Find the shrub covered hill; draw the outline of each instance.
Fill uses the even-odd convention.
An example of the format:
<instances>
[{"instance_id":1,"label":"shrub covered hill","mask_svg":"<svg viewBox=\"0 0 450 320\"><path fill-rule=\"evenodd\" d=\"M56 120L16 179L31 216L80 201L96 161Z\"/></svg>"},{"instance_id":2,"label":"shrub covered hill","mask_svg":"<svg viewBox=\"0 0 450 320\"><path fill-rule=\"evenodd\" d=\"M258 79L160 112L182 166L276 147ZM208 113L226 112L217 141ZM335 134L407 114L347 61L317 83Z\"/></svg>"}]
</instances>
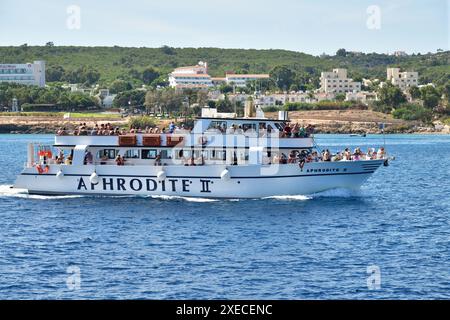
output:
<instances>
[{"instance_id":1,"label":"shrub covered hill","mask_svg":"<svg viewBox=\"0 0 450 320\"><path fill-rule=\"evenodd\" d=\"M199 61L208 61L211 76L223 76L226 71L233 71L237 73L270 73L275 67L284 66L295 72L297 77L313 81L317 87L320 72L340 67L347 68L351 77L358 80L362 78L386 78L386 67L396 66L406 70L414 70L420 73L420 83L432 82L439 86L444 85L450 78L450 51L441 51L436 53L418 54L397 57L392 55L373 53L360 53L348 52L341 48L334 56L323 55L319 57L299 52L280 50L231 49L207 48L174 48L165 46L160 48L107 47L55 46L50 43L44 46L0 46L0 63L23 63L38 60L45 60L47 64L47 81L87 82L92 83L108 84L119 78L132 81L136 84L153 81L156 76L165 77L174 67L195 64Z\"/></svg>"}]
</instances>

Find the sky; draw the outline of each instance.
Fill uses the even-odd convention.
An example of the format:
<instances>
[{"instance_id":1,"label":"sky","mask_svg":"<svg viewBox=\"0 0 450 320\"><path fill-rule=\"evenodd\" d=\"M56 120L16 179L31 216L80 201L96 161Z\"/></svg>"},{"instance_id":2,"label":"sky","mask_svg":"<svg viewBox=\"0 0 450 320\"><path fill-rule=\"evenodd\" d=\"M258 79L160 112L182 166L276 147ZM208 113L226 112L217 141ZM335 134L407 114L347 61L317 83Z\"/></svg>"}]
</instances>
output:
<instances>
[{"instance_id":1,"label":"sky","mask_svg":"<svg viewBox=\"0 0 450 320\"><path fill-rule=\"evenodd\" d=\"M154 47L166 45L176 47L210 47L231 48L286 49L317 55L324 53L333 54L340 48L352 51L387 53L402 51L409 53L434 52L438 49L449 50L449 4L449 0L288 0L132 0L123 1L91 0L0 0L0 45L42 45L50 41L57 45Z\"/></svg>"}]
</instances>

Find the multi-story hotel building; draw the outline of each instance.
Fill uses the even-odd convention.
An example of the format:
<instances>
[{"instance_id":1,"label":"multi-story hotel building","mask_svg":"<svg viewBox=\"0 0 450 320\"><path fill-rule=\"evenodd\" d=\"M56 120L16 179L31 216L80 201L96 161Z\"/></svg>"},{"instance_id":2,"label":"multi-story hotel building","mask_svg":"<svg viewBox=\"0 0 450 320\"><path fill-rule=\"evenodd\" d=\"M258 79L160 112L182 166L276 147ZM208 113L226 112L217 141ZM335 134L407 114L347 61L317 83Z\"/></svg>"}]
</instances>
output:
<instances>
[{"instance_id":1,"label":"multi-story hotel building","mask_svg":"<svg viewBox=\"0 0 450 320\"><path fill-rule=\"evenodd\" d=\"M404 72L400 72L400 68L387 68L387 81L398 87L403 91L410 87L419 85L418 84L418 72L408 71Z\"/></svg>"},{"instance_id":2,"label":"multi-story hotel building","mask_svg":"<svg viewBox=\"0 0 450 320\"><path fill-rule=\"evenodd\" d=\"M347 69L333 69L333 72L322 72L320 79L321 87L321 91L327 93L331 93L338 94L336 93L358 92L361 90L361 83L354 81L351 78L347 78Z\"/></svg>"},{"instance_id":3,"label":"multi-story hotel building","mask_svg":"<svg viewBox=\"0 0 450 320\"><path fill-rule=\"evenodd\" d=\"M35 85L41 87L45 87L45 61L34 61L34 63L18 64L0 64L0 82L10 82L28 85Z\"/></svg>"},{"instance_id":4,"label":"multi-story hotel building","mask_svg":"<svg viewBox=\"0 0 450 320\"><path fill-rule=\"evenodd\" d=\"M236 86L237 87L246 87L247 83L250 81L255 81L268 79L270 78L269 74L226 74L226 76L225 80L227 84Z\"/></svg>"},{"instance_id":5,"label":"multi-story hotel building","mask_svg":"<svg viewBox=\"0 0 450 320\"><path fill-rule=\"evenodd\" d=\"M181 67L175 69L169 76L169 83L171 87L183 89L184 88L207 88L213 86L212 80L208 72L208 67L206 62L199 62L199 64L195 66Z\"/></svg>"}]
</instances>

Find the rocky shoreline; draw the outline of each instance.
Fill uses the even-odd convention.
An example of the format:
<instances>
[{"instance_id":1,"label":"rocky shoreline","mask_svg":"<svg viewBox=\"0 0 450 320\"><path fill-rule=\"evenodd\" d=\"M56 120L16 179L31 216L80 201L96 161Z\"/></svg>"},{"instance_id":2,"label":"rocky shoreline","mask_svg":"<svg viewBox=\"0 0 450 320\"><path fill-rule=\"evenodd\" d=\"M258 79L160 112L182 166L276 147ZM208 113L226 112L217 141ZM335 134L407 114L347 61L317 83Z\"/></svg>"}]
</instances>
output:
<instances>
[{"instance_id":1,"label":"rocky shoreline","mask_svg":"<svg viewBox=\"0 0 450 320\"><path fill-rule=\"evenodd\" d=\"M379 134L381 131L376 123L360 123L346 122L342 123L332 122L330 123L313 123L316 129L315 133L338 134ZM74 130L77 124L64 122L64 124L58 123L51 124L47 123L35 124L0 124L0 134L53 134L62 126L66 127L69 130ZM404 125L393 124L391 125L386 125L385 133L390 134L403 133L414 134L412 133L445 134L450 134L450 126L441 126L427 127L415 125L408 126ZM124 126L127 123L123 123Z\"/></svg>"},{"instance_id":2,"label":"rocky shoreline","mask_svg":"<svg viewBox=\"0 0 450 320\"><path fill-rule=\"evenodd\" d=\"M407 121L395 119L388 115L382 113L364 110L347 110L343 111L335 110L330 110L326 111L313 111L289 112L289 118L293 122L301 125L314 124L316 133L343 134L376 134L381 133L379 126L380 123L385 123L385 133L427 133L450 134L450 126L437 121L427 126L415 121ZM69 131L73 130L81 123L85 123L89 127L93 127L97 124L106 123L110 123L115 127L127 127L129 118L105 117L78 118L64 119L62 117L48 116L0 116L0 134L54 134L59 128L64 127ZM170 120L160 120L160 127L167 126ZM266 116L270 118L277 118L277 113L267 113Z\"/></svg>"}]
</instances>

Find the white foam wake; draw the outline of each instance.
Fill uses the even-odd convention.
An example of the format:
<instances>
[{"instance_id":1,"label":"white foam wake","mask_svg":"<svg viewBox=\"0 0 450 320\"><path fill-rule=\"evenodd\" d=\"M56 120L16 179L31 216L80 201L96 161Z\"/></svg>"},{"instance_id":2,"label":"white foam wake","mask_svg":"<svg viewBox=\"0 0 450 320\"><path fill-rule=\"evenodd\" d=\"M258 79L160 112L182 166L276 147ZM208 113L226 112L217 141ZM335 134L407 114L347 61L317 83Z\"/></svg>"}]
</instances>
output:
<instances>
[{"instance_id":1,"label":"white foam wake","mask_svg":"<svg viewBox=\"0 0 450 320\"><path fill-rule=\"evenodd\" d=\"M154 199L167 200L179 200L191 202L215 202L220 200L218 199L203 198L189 197L177 196L159 195L150 195L149 197Z\"/></svg>"},{"instance_id":2,"label":"white foam wake","mask_svg":"<svg viewBox=\"0 0 450 320\"><path fill-rule=\"evenodd\" d=\"M17 198L34 199L42 200L57 199L74 198L83 197L80 195L69 195L55 196L33 195L28 194L27 190L25 189L20 189L14 188L10 185L0 185L0 197L13 197Z\"/></svg>"},{"instance_id":3,"label":"white foam wake","mask_svg":"<svg viewBox=\"0 0 450 320\"><path fill-rule=\"evenodd\" d=\"M273 199L280 200L297 201L302 201L311 200L312 198L311 196L301 195L283 195L279 196L272 196L261 198L264 199Z\"/></svg>"},{"instance_id":4,"label":"white foam wake","mask_svg":"<svg viewBox=\"0 0 450 320\"><path fill-rule=\"evenodd\" d=\"M312 194L311 196L314 198L327 197L347 198L354 197L360 197L361 195L360 191L359 190L351 189L339 188L335 188L337 189L332 189Z\"/></svg>"}]
</instances>

